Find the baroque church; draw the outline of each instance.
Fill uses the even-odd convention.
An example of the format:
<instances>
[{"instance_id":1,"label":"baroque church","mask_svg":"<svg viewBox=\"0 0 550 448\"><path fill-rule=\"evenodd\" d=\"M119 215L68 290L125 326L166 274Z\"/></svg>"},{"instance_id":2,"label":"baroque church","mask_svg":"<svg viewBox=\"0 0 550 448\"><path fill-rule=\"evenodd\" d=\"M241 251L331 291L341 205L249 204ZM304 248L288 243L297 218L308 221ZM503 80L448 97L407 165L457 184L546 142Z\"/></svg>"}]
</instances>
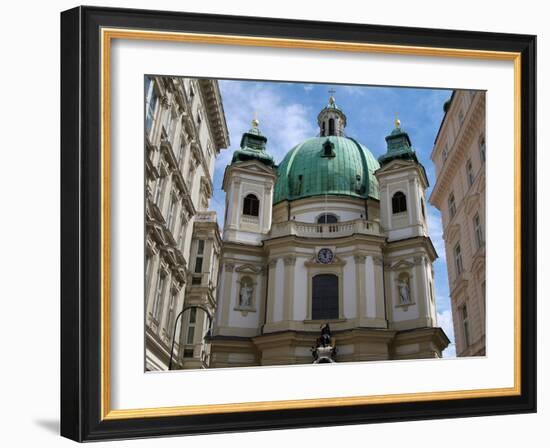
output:
<instances>
[{"instance_id":1,"label":"baroque church","mask_svg":"<svg viewBox=\"0 0 550 448\"><path fill-rule=\"evenodd\" d=\"M347 117L332 96L318 115L319 134L290 149L278 167L269 153L269 141L260 131L258 119L252 122L252 128L242 136L240 146L225 171L222 187L226 195L226 202L215 316L209 339L211 368L312 363L321 330L329 323L335 362L424 358L440 357L450 341L437 323L433 263L437 255L429 236L425 200L428 182L424 167L418 160L410 139L398 120L386 139L387 151L377 160L366 146L345 134Z\"/></svg>"}]
</instances>

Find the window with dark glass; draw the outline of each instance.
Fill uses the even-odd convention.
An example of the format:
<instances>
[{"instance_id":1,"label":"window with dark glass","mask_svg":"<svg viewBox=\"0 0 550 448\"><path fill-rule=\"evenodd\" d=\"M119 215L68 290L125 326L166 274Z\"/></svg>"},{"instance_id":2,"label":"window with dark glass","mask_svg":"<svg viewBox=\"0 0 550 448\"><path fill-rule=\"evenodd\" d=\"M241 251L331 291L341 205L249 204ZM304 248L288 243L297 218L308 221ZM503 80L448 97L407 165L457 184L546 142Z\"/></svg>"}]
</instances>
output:
<instances>
[{"instance_id":1,"label":"window with dark glass","mask_svg":"<svg viewBox=\"0 0 550 448\"><path fill-rule=\"evenodd\" d=\"M186 344L192 344L194 343L195 331L196 322L197 310L196 308L191 308L190 310L188 327Z\"/></svg>"},{"instance_id":2,"label":"window with dark glass","mask_svg":"<svg viewBox=\"0 0 550 448\"><path fill-rule=\"evenodd\" d=\"M465 304L460 307L460 312L462 320L462 324L464 337L464 341L467 348L471 345L470 334L469 322L467 305Z\"/></svg>"},{"instance_id":3,"label":"window with dark glass","mask_svg":"<svg viewBox=\"0 0 550 448\"><path fill-rule=\"evenodd\" d=\"M455 265L456 275L458 276L462 273L464 269L463 264L461 250L460 244L458 243L457 243L454 248L454 253Z\"/></svg>"},{"instance_id":4,"label":"window with dark glass","mask_svg":"<svg viewBox=\"0 0 550 448\"><path fill-rule=\"evenodd\" d=\"M317 218L317 223L320 224L328 224L337 223L338 219L336 215L331 214L327 213L324 213Z\"/></svg>"},{"instance_id":5,"label":"window with dark glass","mask_svg":"<svg viewBox=\"0 0 550 448\"><path fill-rule=\"evenodd\" d=\"M471 186L473 185L475 179L474 176L473 167L472 163L470 159L469 158L466 164L466 171L467 175L468 185Z\"/></svg>"},{"instance_id":6,"label":"window with dark glass","mask_svg":"<svg viewBox=\"0 0 550 448\"><path fill-rule=\"evenodd\" d=\"M316 320L329 319L338 319L339 315L338 276L331 274L320 274L313 277L312 282L312 319Z\"/></svg>"},{"instance_id":7,"label":"window with dark glass","mask_svg":"<svg viewBox=\"0 0 550 448\"><path fill-rule=\"evenodd\" d=\"M338 302L338 277L333 274L321 274L313 277L312 296L312 319L318 320L325 319L336 319L339 317Z\"/></svg>"},{"instance_id":8,"label":"window with dark glass","mask_svg":"<svg viewBox=\"0 0 550 448\"><path fill-rule=\"evenodd\" d=\"M483 247L484 243L483 231L480 218L478 213L476 213L473 219L473 223L476 242L477 249L478 248Z\"/></svg>"},{"instance_id":9,"label":"window with dark glass","mask_svg":"<svg viewBox=\"0 0 550 448\"><path fill-rule=\"evenodd\" d=\"M244 215L255 216L259 216L259 202L258 198L254 195L253 194L249 194L244 198L243 207L243 213Z\"/></svg>"},{"instance_id":10,"label":"window with dark glass","mask_svg":"<svg viewBox=\"0 0 550 448\"><path fill-rule=\"evenodd\" d=\"M330 118L329 121L329 135L331 136L335 135L335 123L333 118Z\"/></svg>"},{"instance_id":11,"label":"window with dark glass","mask_svg":"<svg viewBox=\"0 0 550 448\"><path fill-rule=\"evenodd\" d=\"M157 275L157 280L152 312L153 317L158 321L160 319L160 315L162 308L164 289L166 278L165 274L160 271Z\"/></svg>"},{"instance_id":12,"label":"window with dark glass","mask_svg":"<svg viewBox=\"0 0 550 448\"><path fill-rule=\"evenodd\" d=\"M399 213L407 211L407 207L406 198L405 194L401 192L397 192L393 195L392 200L392 211L395 215L395 213Z\"/></svg>"},{"instance_id":13,"label":"window with dark glass","mask_svg":"<svg viewBox=\"0 0 550 448\"><path fill-rule=\"evenodd\" d=\"M482 136L479 141L479 145L480 159L482 163L485 162L486 158L486 147L485 138L486 137Z\"/></svg>"},{"instance_id":14,"label":"window with dark glass","mask_svg":"<svg viewBox=\"0 0 550 448\"><path fill-rule=\"evenodd\" d=\"M195 273L202 273L203 262L204 252L204 240L199 240L198 242L197 253L195 263Z\"/></svg>"},{"instance_id":15,"label":"window with dark glass","mask_svg":"<svg viewBox=\"0 0 550 448\"><path fill-rule=\"evenodd\" d=\"M451 219L455 216L456 212L456 206L455 202L454 193L451 193L448 199L448 207L450 219Z\"/></svg>"}]
</instances>

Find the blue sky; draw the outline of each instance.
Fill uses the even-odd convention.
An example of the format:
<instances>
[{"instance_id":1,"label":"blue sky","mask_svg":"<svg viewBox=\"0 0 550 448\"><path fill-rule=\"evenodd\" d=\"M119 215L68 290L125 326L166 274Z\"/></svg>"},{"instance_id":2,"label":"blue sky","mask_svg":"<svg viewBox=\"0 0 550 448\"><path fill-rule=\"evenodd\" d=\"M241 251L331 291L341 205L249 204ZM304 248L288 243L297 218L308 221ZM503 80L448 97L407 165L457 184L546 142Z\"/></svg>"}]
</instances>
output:
<instances>
[{"instance_id":1,"label":"blue sky","mask_svg":"<svg viewBox=\"0 0 550 448\"><path fill-rule=\"evenodd\" d=\"M401 121L401 127L408 132L419 159L426 169L430 185L428 197L435 182L435 170L430 155L443 113L443 104L451 95L451 90L318 84L221 80L219 82L231 143L230 148L222 151L216 163L214 178L214 193L210 209L217 210L220 222L224 215L225 193L220 189L225 168L230 161L234 150L238 148L242 134L251 127L251 120L257 115L262 133L268 138L268 152L273 155L278 164L285 154L297 144L318 133L316 118L318 113L328 102L329 90L334 89L336 102L347 116L346 135L355 138L370 149L376 158L386 151L385 137L392 131L396 113ZM455 352L445 256L440 214L438 210L428 204L430 235L439 256L434 265L438 316L438 322L452 341L452 345L445 351L444 356L453 357Z\"/></svg>"}]
</instances>

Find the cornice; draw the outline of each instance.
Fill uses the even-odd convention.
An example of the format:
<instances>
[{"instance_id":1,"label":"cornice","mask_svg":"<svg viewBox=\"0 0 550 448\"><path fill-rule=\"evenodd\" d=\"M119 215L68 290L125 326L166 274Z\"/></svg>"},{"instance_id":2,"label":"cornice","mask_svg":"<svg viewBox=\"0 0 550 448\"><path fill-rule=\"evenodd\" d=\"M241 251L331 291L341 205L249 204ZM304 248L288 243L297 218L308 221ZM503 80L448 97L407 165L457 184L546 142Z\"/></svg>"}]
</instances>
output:
<instances>
[{"instance_id":1,"label":"cornice","mask_svg":"<svg viewBox=\"0 0 550 448\"><path fill-rule=\"evenodd\" d=\"M472 141L479 122L483 121L484 117L485 102L484 95L476 96L473 103L469 108L463 122L450 150L448 157L437 176L436 181L429 199L429 203L441 209L443 197L449 190L451 184L455 177L455 173L460 172L462 167L462 163L465 159L465 155Z\"/></svg>"}]
</instances>

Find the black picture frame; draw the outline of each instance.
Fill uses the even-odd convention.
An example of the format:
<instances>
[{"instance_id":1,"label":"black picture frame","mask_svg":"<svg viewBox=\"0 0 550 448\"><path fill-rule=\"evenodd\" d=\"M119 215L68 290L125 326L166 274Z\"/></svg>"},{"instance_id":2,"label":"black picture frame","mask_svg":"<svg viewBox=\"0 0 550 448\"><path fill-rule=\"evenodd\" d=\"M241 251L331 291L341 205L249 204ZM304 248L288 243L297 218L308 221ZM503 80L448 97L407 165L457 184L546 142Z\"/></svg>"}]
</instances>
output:
<instances>
[{"instance_id":1,"label":"black picture frame","mask_svg":"<svg viewBox=\"0 0 550 448\"><path fill-rule=\"evenodd\" d=\"M61 379L61 435L79 441L305 427L536 412L536 217L536 36L527 35L290 20L143 10L78 7L61 13ZM294 39L319 40L509 52L521 53L521 288L521 353L520 358L521 394L513 396L278 410L137 418L101 419L101 256L100 245L102 212L101 203L101 134L100 29L104 27Z\"/></svg>"}]
</instances>

